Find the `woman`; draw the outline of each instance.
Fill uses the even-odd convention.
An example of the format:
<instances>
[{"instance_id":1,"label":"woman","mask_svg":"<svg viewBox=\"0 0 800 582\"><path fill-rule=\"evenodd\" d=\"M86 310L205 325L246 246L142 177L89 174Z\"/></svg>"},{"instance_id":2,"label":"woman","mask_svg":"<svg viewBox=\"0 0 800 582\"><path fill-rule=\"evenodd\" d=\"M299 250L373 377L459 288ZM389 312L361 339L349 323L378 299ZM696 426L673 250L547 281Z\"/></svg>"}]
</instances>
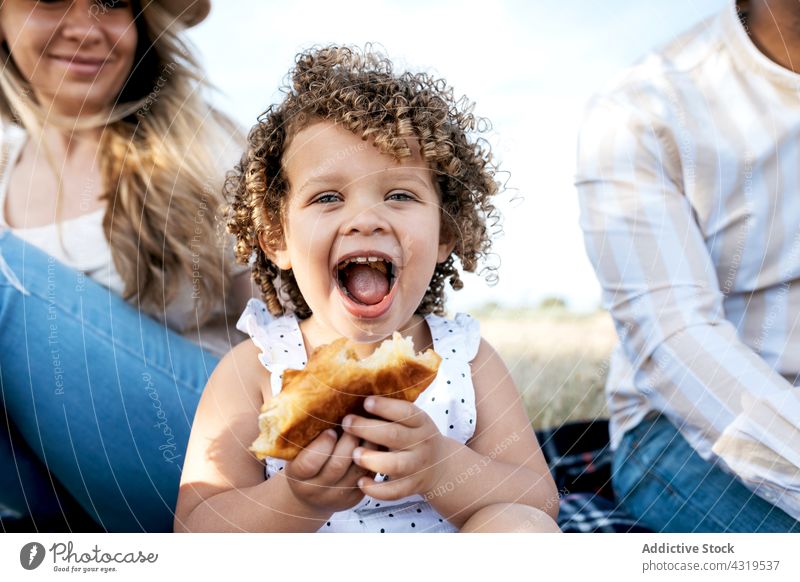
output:
<instances>
[{"instance_id":1,"label":"woman","mask_svg":"<svg viewBox=\"0 0 800 582\"><path fill-rule=\"evenodd\" d=\"M230 122L204 104L198 91L204 84L197 65L177 33L203 19L209 10L209 1L177 0L148 2L54 1L8 0L0 8L0 35L5 60L0 79L0 368L2 427L0 436L0 517L5 527L92 529L92 524L77 517L84 513L107 531L170 531L185 446L199 394L220 355L241 338L227 332L227 315L236 316L249 293L248 274L233 276L230 244L223 243L215 222L223 173L237 155L238 135Z\"/></svg>"}]
</instances>

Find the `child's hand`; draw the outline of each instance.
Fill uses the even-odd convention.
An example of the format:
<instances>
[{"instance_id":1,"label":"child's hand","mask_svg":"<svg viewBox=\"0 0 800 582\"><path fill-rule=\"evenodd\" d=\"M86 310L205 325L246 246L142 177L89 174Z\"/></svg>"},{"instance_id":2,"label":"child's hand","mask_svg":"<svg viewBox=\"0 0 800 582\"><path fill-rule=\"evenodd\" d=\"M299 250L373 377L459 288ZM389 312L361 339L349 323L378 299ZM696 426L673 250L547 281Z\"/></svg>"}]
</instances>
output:
<instances>
[{"instance_id":1,"label":"child's hand","mask_svg":"<svg viewBox=\"0 0 800 582\"><path fill-rule=\"evenodd\" d=\"M455 442L441 434L431 418L423 411L410 402L386 397L372 396L365 400L365 410L386 420L370 419L355 415L350 415L344 419L342 425L345 432L375 444L384 446L390 450L386 452L368 449L363 446L357 447L352 454L356 464L371 472L390 476L390 481L377 484L373 479L366 477L360 478L359 487L368 495L379 499L392 500L415 494L423 495L435 488L446 472L446 460L451 454Z\"/></svg>"},{"instance_id":2,"label":"child's hand","mask_svg":"<svg viewBox=\"0 0 800 582\"><path fill-rule=\"evenodd\" d=\"M335 430L329 429L322 433L285 466L285 472L290 489L298 501L312 508L332 513L350 508L361 500L365 494L358 488L358 479L366 475L367 471L352 462L353 450L359 445L359 438L344 433L337 441Z\"/></svg>"}]
</instances>

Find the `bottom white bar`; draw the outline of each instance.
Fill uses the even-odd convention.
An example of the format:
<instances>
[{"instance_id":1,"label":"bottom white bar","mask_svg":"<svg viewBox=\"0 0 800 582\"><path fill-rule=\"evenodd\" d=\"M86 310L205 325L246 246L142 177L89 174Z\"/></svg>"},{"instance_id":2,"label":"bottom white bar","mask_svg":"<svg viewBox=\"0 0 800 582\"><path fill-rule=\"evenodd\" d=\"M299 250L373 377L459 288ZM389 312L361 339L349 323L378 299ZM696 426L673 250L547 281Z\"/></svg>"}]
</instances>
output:
<instances>
[{"instance_id":1,"label":"bottom white bar","mask_svg":"<svg viewBox=\"0 0 800 582\"><path fill-rule=\"evenodd\" d=\"M512 576L532 580L554 577L569 580L672 580L679 576L694 580L800 580L799 538L789 534L564 534L560 535L488 534L339 535L309 534L182 534L4 534L0 536L0 571L4 580L74 580L87 578L118 581L164 580L239 581L284 579L293 582L346 580L356 582L364 577L378 576L381 582L401 581L406 582L485 580L500 582Z\"/></svg>"}]
</instances>

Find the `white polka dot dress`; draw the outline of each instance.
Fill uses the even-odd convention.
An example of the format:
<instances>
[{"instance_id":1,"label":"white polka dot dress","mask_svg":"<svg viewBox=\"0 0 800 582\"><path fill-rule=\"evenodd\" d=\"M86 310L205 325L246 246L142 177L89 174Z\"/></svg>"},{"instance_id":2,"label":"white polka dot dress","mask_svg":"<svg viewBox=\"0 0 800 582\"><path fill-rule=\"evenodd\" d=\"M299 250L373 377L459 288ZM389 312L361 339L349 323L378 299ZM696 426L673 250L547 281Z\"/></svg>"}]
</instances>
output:
<instances>
[{"instance_id":1,"label":"white polka dot dress","mask_svg":"<svg viewBox=\"0 0 800 582\"><path fill-rule=\"evenodd\" d=\"M434 350L443 358L437 376L432 384L415 400L415 405L426 412L443 434L461 443L465 443L473 436L476 420L475 394L472 383L470 363L476 355L480 344L479 323L466 314L458 314L453 321L434 315L425 316L433 339ZM418 494L398 500L382 501L366 496L352 508L333 514L328 522L320 528L319 532L360 532L383 533L412 532L453 532L457 530ZM251 298L237 324L237 329L249 335L260 350L259 361L270 371L272 395L280 393L283 371L288 368L301 370L306 364L307 356L298 322L292 314L276 318L271 315L262 301ZM269 457L266 461L266 479L284 469L285 461ZM378 474L375 481L382 481L388 477Z\"/></svg>"}]
</instances>

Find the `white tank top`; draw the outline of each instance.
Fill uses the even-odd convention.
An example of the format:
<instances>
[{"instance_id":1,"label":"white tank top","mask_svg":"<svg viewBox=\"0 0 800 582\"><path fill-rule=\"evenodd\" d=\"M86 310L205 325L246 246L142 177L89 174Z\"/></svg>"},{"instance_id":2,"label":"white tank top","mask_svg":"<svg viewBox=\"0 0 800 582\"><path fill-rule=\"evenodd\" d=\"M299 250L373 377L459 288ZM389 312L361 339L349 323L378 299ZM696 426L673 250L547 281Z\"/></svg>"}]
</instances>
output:
<instances>
[{"instance_id":1,"label":"white tank top","mask_svg":"<svg viewBox=\"0 0 800 582\"><path fill-rule=\"evenodd\" d=\"M464 444L473 436L476 422L476 405L470 363L477 354L481 338L478 322L465 314L458 314L453 321L430 314L424 317L430 328L434 350L443 358L435 381L415 400L415 405L427 413L442 434ZM456 528L440 515L418 494L398 500L382 501L366 496L352 508L334 514L318 532L360 532L383 533L410 532L455 532ZM248 334L260 351L259 362L271 372L271 392L276 396L281 390L283 372L287 369L301 369L305 367L307 356L297 319L291 314L276 318L271 315L261 300L251 298L237 325L238 329ZM284 469L285 461L269 457L266 461L266 479ZM379 474L374 480L382 481L387 477Z\"/></svg>"}]
</instances>

